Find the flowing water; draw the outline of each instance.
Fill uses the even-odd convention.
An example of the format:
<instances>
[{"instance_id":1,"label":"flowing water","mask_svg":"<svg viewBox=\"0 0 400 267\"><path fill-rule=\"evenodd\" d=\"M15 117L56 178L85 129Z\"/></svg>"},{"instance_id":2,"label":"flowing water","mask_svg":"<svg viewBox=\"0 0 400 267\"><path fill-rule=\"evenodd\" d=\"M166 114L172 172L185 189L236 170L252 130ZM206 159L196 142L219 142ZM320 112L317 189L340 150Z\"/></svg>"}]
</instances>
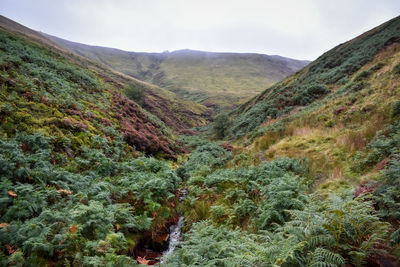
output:
<instances>
[{"instance_id":1,"label":"flowing water","mask_svg":"<svg viewBox=\"0 0 400 267\"><path fill-rule=\"evenodd\" d=\"M184 223L184 219L183 214L180 214L177 223L170 226L169 229L168 234L165 235L165 239L166 243L160 247L159 245L154 245L153 241L151 236L144 236L134 250L134 255L136 255L136 259L139 263L147 265L159 265L164 263L167 256L174 252L174 251L179 244L183 237L182 230ZM182 203L185 199L188 193L186 189L178 189L177 195L179 198L179 202Z\"/></svg>"},{"instance_id":2,"label":"flowing water","mask_svg":"<svg viewBox=\"0 0 400 267\"><path fill-rule=\"evenodd\" d=\"M184 216L180 216L178 221L177 224L170 226L170 232L168 249L163 252L162 257L160 261L160 263L165 263L165 258L174 251L178 243L181 241L182 237L183 217Z\"/></svg>"},{"instance_id":3,"label":"flowing water","mask_svg":"<svg viewBox=\"0 0 400 267\"><path fill-rule=\"evenodd\" d=\"M177 223L173 225L170 226L170 231L168 249L163 252L162 257L160 260L160 263L165 263L165 258L174 251L176 247L182 239L182 229L184 222L184 217L180 216ZM187 190L185 189L180 189L179 191L180 195L179 200L180 202L184 201L187 195Z\"/></svg>"}]
</instances>

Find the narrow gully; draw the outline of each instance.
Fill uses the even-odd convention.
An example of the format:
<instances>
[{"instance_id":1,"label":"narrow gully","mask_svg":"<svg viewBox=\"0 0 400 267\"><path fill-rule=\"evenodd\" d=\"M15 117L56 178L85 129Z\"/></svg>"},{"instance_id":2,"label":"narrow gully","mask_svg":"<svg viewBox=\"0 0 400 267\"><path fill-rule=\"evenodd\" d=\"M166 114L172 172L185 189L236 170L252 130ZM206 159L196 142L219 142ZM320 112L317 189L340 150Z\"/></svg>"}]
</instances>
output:
<instances>
[{"instance_id":1,"label":"narrow gully","mask_svg":"<svg viewBox=\"0 0 400 267\"><path fill-rule=\"evenodd\" d=\"M184 217L181 213L177 222L169 227L169 233L167 237L168 239L168 243L163 249L157 248L151 245L151 242L146 242L141 245L139 245L141 253L134 253L137 255L136 259L139 263L149 265L158 265L164 263L167 256L173 253L179 243L182 239L182 230L184 223ZM187 189L179 189L177 193L179 197L179 202L182 203L186 199L187 193Z\"/></svg>"},{"instance_id":2,"label":"narrow gully","mask_svg":"<svg viewBox=\"0 0 400 267\"><path fill-rule=\"evenodd\" d=\"M165 263L165 258L169 255L174 251L176 247L182 239L182 228L184 224L184 218L181 213L181 215L178 220L177 224L170 226L170 231L168 249L164 251L160 260L160 263ZM186 198L188 193L187 189L180 189L178 190L179 198L179 202L182 203Z\"/></svg>"}]
</instances>

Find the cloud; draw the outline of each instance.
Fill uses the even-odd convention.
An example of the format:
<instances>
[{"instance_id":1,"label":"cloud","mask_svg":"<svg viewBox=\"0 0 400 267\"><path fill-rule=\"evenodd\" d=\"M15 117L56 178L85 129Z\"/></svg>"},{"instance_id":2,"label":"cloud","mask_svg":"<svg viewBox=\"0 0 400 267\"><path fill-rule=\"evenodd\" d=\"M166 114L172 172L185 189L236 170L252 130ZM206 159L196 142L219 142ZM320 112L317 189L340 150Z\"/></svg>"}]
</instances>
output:
<instances>
[{"instance_id":1,"label":"cloud","mask_svg":"<svg viewBox=\"0 0 400 267\"><path fill-rule=\"evenodd\" d=\"M303 59L313 59L339 43L346 41L399 14L400 2L387 0L376 1L372 0L282 0L278 1L252 0L241 1L233 0L167 0L116 0L112 1L100 0L38 0L34 1L24 0L1 0L0 5L0 13L29 27L66 39L89 44L113 47L133 51L159 52L166 50L174 50L186 48L211 51L254 52L279 55Z\"/></svg>"}]
</instances>

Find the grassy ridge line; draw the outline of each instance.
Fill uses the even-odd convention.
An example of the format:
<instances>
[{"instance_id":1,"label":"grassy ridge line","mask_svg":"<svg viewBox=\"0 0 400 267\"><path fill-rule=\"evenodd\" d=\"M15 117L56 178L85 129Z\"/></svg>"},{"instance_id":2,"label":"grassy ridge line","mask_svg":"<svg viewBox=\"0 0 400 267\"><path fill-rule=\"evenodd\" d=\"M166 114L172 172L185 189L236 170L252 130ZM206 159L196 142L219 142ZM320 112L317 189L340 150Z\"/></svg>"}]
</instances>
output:
<instances>
[{"instance_id":1,"label":"grassy ridge line","mask_svg":"<svg viewBox=\"0 0 400 267\"><path fill-rule=\"evenodd\" d=\"M232 107L232 103L236 104L260 92L268 85L280 80L309 63L308 61L295 60L278 56L269 56L260 54L220 53L184 50L160 53L145 53L129 52L117 49L85 45L65 40L49 35L44 35L59 45L76 53L107 65L119 71L131 76L168 89L187 99L193 100L218 110L222 107L224 110Z\"/></svg>"},{"instance_id":2,"label":"grassy ridge line","mask_svg":"<svg viewBox=\"0 0 400 267\"><path fill-rule=\"evenodd\" d=\"M340 45L325 54L301 71L272 87L236 110L231 134L246 133L237 143L244 146L236 152L248 161L258 163L263 160L270 160L281 157L306 158L317 183L314 187L326 193L344 187L351 188L365 181L379 179L380 171L390 159L389 149L384 144L388 139L388 129L395 127L398 116L395 110L400 98L399 70L400 58L400 19L396 18L354 39ZM350 62L359 55L365 55L362 65L350 71L341 64L329 69L324 67L331 60ZM311 75L326 87L322 94L303 94L316 86L312 82L306 83ZM297 93L309 99L306 104L293 106ZM365 53L357 51L363 47L372 51ZM259 126L250 124L258 119ZM385 149L377 149L379 142ZM392 146L394 150L398 149L394 142ZM347 56L342 58L340 54L346 54L347 50ZM317 69L323 70L315 75ZM350 48L358 46L357 50ZM307 89L302 92L297 89ZM373 48L368 47L373 44Z\"/></svg>"},{"instance_id":3,"label":"grassy ridge line","mask_svg":"<svg viewBox=\"0 0 400 267\"><path fill-rule=\"evenodd\" d=\"M260 54L220 53L214 53L186 50L169 53L166 58L161 62L160 69L164 72L166 77L163 82L163 86L173 91L179 92L189 98L201 103L208 105L216 104L225 108L230 107L229 103L237 103L258 93L266 86L270 85L284 78L305 65L303 62L274 57Z\"/></svg>"},{"instance_id":4,"label":"grassy ridge line","mask_svg":"<svg viewBox=\"0 0 400 267\"><path fill-rule=\"evenodd\" d=\"M158 103L162 103L165 113L162 113L157 105L148 105L144 107L152 113L159 115L162 120L170 127L176 130L190 128L208 123L210 119L211 111L203 106L188 100L183 99L173 93L159 87L150 84L146 82L140 81L130 76L98 63L86 57L81 56L69 50L62 47L45 37L41 34L2 16L0 18L0 27L6 30L14 33L20 36L24 36L28 40L43 45L56 52L61 54L76 64L84 68L87 68L95 72L105 80L115 84L117 87L122 88L129 84L142 88L147 94L149 99Z\"/></svg>"},{"instance_id":5,"label":"grassy ridge line","mask_svg":"<svg viewBox=\"0 0 400 267\"><path fill-rule=\"evenodd\" d=\"M121 133L130 144L147 153L153 154L161 152L174 157L174 153L171 149L175 141L173 136L161 121L143 110L121 94L119 88L112 82L103 80L92 71L84 69L71 63L68 59L45 46L40 46L8 33L1 31L2 43L1 60L2 104L2 129L6 136L13 136L18 131L26 131L30 133L41 131L54 138L56 142L64 143L64 138L69 138L74 141L68 141L74 150L79 150L79 146L89 142L91 134L108 134L107 126L113 126L113 130ZM76 131L81 133L75 137ZM140 130L140 134L134 132Z\"/></svg>"},{"instance_id":6,"label":"grassy ridge line","mask_svg":"<svg viewBox=\"0 0 400 267\"><path fill-rule=\"evenodd\" d=\"M241 106L231 114L236 119L232 126L230 135L234 138L239 138L256 130L261 124L266 122L270 119L275 119L287 114L297 109L306 107L315 101L331 94L341 87L347 88L346 85L350 84L351 76L363 66L374 58L377 53L391 44L399 41L400 37L400 18L395 18L351 41L340 45L325 53L305 68L283 81L272 86L259 95Z\"/></svg>"}]
</instances>

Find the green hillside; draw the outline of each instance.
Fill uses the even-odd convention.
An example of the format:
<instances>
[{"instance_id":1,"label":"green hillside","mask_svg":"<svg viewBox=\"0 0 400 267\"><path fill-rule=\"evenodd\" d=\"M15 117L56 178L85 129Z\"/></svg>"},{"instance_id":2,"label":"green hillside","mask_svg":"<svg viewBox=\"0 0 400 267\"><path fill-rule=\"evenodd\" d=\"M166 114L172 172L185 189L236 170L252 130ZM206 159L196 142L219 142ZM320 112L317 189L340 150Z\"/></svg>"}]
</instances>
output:
<instances>
[{"instance_id":1,"label":"green hillside","mask_svg":"<svg viewBox=\"0 0 400 267\"><path fill-rule=\"evenodd\" d=\"M376 60L378 65L366 69L365 65L373 60L377 54L391 45L398 42L399 34L399 19L394 19L350 41L340 45L327 52L300 71L294 75L272 86L259 95L242 105L235 111L231 114L235 118L235 122L230 130L232 138L238 138L253 131L257 131L258 127L269 120L273 120L307 107L311 105L314 107L324 102L316 100L337 98L340 95L345 95L357 92L366 87L373 74L379 72L386 63L381 60ZM359 74L360 76L355 77L355 73ZM360 69L366 72L361 73ZM358 94L358 98L362 98Z\"/></svg>"},{"instance_id":2,"label":"green hillside","mask_svg":"<svg viewBox=\"0 0 400 267\"><path fill-rule=\"evenodd\" d=\"M176 93L183 98L192 100L217 110L231 110L233 104L237 105L244 100L259 93L270 85L281 80L305 66L308 62L276 56L269 56L260 54L218 53L184 50L160 53L146 53L128 52L116 49L92 46L72 42L48 35L44 36L61 46L83 56L104 64L116 70L136 78L162 87Z\"/></svg>"},{"instance_id":3,"label":"green hillside","mask_svg":"<svg viewBox=\"0 0 400 267\"><path fill-rule=\"evenodd\" d=\"M37 32L4 17L0 15L0 27L8 31L28 38L36 43L49 47L61 54L76 64L83 68L88 68L95 72L106 81L121 89L129 87L134 88L134 90L142 92L143 98L142 102L142 107L151 113L157 115L163 122L176 131L182 131L190 128L207 124L210 121L213 111L204 106L178 96L174 93L156 86L140 81L132 77L116 71L103 64L91 61L86 58L66 50Z\"/></svg>"},{"instance_id":4,"label":"green hillside","mask_svg":"<svg viewBox=\"0 0 400 267\"><path fill-rule=\"evenodd\" d=\"M104 79L95 72L78 66L49 47L41 46L16 35L0 30L0 37L0 124L1 225L0 232L2 265L10 263L41 266L60 261L69 261L87 266L86 253L77 255L85 249L94 240L102 241L101 246L134 240L136 232L146 230L159 231L158 223L172 216L175 210L164 205L180 180L166 163L146 156L174 159L185 150L171 131L158 118L144 110L121 93L121 89L112 82ZM117 249L109 254L115 264L132 261L129 257L116 256ZM113 226L125 232L126 236L113 232ZM11 253L10 262L3 259ZM150 215L161 210L160 216ZM157 194L151 186L156 186ZM145 200L146 204L136 204ZM162 186L156 181L162 181Z\"/></svg>"},{"instance_id":5,"label":"green hillside","mask_svg":"<svg viewBox=\"0 0 400 267\"><path fill-rule=\"evenodd\" d=\"M350 41L335 47L294 75L272 86L231 113L216 120L212 128L216 136L225 135L225 141L234 142L214 146L200 142L191 157L178 171L187 179L189 195L184 204L185 216L190 228L180 249L169 258L172 266L185 262L185 266L207 265L234 266L400 266L399 214L400 188L400 16Z\"/></svg>"},{"instance_id":6,"label":"green hillside","mask_svg":"<svg viewBox=\"0 0 400 267\"><path fill-rule=\"evenodd\" d=\"M145 265L176 266L283 266L323 266L336 267L381 266L395 267L400 265L400 19L399 16L329 51L301 70L280 82L271 86L230 113L221 113L212 124L207 124L211 111L189 100L175 99L175 93L140 81L69 51L37 33L2 17L0 23L0 266L141 266ZM183 235L170 254L164 256L177 228ZM200 133L187 128L205 124Z\"/></svg>"}]
</instances>

